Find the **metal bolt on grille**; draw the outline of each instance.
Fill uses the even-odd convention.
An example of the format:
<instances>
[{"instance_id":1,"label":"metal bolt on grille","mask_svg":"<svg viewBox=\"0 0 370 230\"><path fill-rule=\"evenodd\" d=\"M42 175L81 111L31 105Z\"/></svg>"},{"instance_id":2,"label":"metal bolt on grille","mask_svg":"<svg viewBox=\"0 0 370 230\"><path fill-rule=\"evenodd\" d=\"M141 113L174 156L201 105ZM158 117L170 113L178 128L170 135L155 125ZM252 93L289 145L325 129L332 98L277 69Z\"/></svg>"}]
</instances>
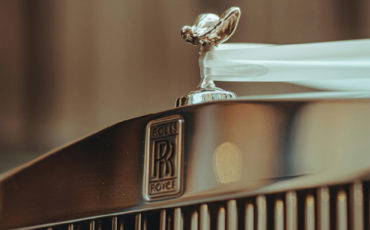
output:
<instances>
[{"instance_id":1,"label":"metal bolt on grille","mask_svg":"<svg viewBox=\"0 0 370 230\"><path fill-rule=\"evenodd\" d=\"M318 230L335 229L342 230L349 229L358 230L369 229L369 182L356 182L351 184L292 191L288 191L284 193L261 195L230 200L206 203L188 206L149 211L87 221L49 227L48 230L109 230L145 230L149 229L160 230L208 230L212 229L223 230L235 230L239 229L252 230L265 230L269 229L280 230L286 229L291 230L302 229L307 230L320 229Z\"/></svg>"}]
</instances>

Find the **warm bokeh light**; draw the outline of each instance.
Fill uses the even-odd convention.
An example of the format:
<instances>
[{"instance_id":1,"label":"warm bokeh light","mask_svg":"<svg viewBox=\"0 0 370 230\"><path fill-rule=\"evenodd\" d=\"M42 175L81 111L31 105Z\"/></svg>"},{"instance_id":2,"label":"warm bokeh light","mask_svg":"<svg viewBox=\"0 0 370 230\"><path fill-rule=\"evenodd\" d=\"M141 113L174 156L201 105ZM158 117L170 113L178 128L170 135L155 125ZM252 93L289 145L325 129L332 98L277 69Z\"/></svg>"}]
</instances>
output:
<instances>
[{"instance_id":1,"label":"warm bokeh light","mask_svg":"<svg viewBox=\"0 0 370 230\"><path fill-rule=\"evenodd\" d=\"M218 146L215 150L213 154L213 168L215 172L217 178L220 183L228 183L235 182L239 181L242 175L243 160L243 156L240 148L236 145L230 142L224 142Z\"/></svg>"}]
</instances>

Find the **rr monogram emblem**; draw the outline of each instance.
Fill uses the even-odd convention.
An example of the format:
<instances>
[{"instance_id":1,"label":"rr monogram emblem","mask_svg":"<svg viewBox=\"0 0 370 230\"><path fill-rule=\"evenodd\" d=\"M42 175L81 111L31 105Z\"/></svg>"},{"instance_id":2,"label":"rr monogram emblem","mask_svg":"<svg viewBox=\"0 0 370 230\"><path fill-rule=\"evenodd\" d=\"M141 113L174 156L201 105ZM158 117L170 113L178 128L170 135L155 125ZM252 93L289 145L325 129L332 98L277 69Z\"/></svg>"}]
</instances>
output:
<instances>
[{"instance_id":1,"label":"rr monogram emblem","mask_svg":"<svg viewBox=\"0 0 370 230\"><path fill-rule=\"evenodd\" d=\"M171 159L174 154L173 153L173 148L174 144L170 141L168 140L162 140L158 141L153 143L155 143L154 154L155 156L153 160L152 173L151 178L154 179L159 179L167 177L170 177L174 175L174 170L173 172L174 167L172 159Z\"/></svg>"},{"instance_id":2,"label":"rr monogram emblem","mask_svg":"<svg viewBox=\"0 0 370 230\"><path fill-rule=\"evenodd\" d=\"M175 115L156 120L150 121L147 126L146 137L145 156L143 189L144 197L148 200L153 200L162 198L166 198L179 195L182 191L183 143L183 128L184 120L180 115Z\"/></svg>"}]
</instances>

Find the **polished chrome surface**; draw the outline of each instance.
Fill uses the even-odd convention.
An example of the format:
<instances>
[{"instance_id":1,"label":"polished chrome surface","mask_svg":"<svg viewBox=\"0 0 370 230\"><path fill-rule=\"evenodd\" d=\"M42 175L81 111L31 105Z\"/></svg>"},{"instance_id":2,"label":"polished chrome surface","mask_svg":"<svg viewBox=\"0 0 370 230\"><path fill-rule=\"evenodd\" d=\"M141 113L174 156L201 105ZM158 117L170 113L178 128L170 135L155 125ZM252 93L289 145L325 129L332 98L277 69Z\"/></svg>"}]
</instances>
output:
<instances>
[{"instance_id":1,"label":"polished chrome surface","mask_svg":"<svg viewBox=\"0 0 370 230\"><path fill-rule=\"evenodd\" d=\"M347 205L347 196L346 192L342 189L340 189L337 194L336 197L336 202L337 200L336 207L336 218L337 222L336 229L339 230L344 230L348 229L348 224Z\"/></svg>"},{"instance_id":2,"label":"polished chrome surface","mask_svg":"<svg viewBox=\"0 0 370 230\"><path fill-rule=\"evenodd\" d=\"M89 226L89 230L95 230L95 222L93 219L91 222L90 220ZM123 224L123 223L122 222L122 224ZM123 227L122 228L123 230Z\"/></svg>"},{"instance_id":3,"label":"polished chrome surface","mask_svg":"<svg viewBox=\"0 0 370 230\"><path fill-rule=\"evenodd\" d=\"M222 90L224 89L217 88L213 82L211 81L207 81L205 82L201 82L205 84L199 86L198 89L190 92L186 95L178 98L176 101L175 107L179 107L187 105L203 103L205 102L217 100L226 100L235 98L236 96L233 92ZM202 87L206 87L207 88L202 88Z\"/></svg>"},{"instance_id":4,"label":"polished chrome surface","mask_svg":"<svg viewBox=\"0 0 370 230\"><path fill-rule=\"evenodd\" d=\"M256 197L257 215L257 230L267 230L267 207L266 198L264 195L260 195Z\"/></svg>"},{"instance_id":5,"label":"polished chrome surface","mask_svg":"<svg viewBox=\"0 0 370 230\"><path fill-rule=\"evenodd\" d=\"M315 200L315 208L307 208L309 215L312 210L317 210L317 215L327 215L326 206L334 207L330 212L330 226L342 226L342 222L346 221L347 225L354 226L351 216L359 212L365 217L356 215L356 221L366 221L368 212L361 211L368 200L368 186L370 167L370 144L368 140L370 133L370 101L366 99L350 100L340 99L328 100L232 101L184 107L119 123L48 154L2 176L0 180L0 229L8 229L26 227L47 227L51 225L67 224L125 215L125 226L135 221L134 215L158 210L154 217L160 219L162 230L170 221L173 225L173 208L183 208L184 220L192 219L191 224L199 229L209 229L212 221L217 221L213 215L213 202L235 200L240 209L248 211L243 215L238 215L239 222L249 226L251 215L258 229L265 229L272 224L266 223L269 213L275 209L274 203L280 196L285 197L286 223L287 229L302 229L304 225L297 216L305 207L307 195L311 195ZM145 133L147 122L176 114L184 117L184 176L184 192L182 196L160 201L146 201L142 195ZM319 197L323 188L325 193L334 196L328 201ZM315 218L315 224L320 225L320 220ZM102 225L97 220L95 229ZM369 224L357 223L365 228ZM228 205L224 208L228 216ZM191 211L184 211L191 205ZM339 220L336 216L345 217ZM274 194L280 194L277 198Z\"/></svg>"},{"instance_id":6,"label":"polished chrome surface","mask_svg":"<svg viewBox=\"0 0 370 230\"><path fill-rule=\"evenodd\" d=\"M181 30L181 35L184 40L194 45L209 46L215 46L219 44L224 42L230 38L235 31L241 14L239 7L231 7L223 13L220 17L214 14L202 14L198 16L193 26L184 26Z\"/></svg>"},{"instance_id":7,"label":"polished chrome surface","mask_svg":"<svg viewBox=\"0 0 370 230\"><path fill-rule=\"evenodd\" d=\"M238 228L238 213L236 200L229 200L227 203L227 229L230 230L237 230Z\"/></svg>"},{"instance_id":8,"label":"polished chrome surface","mask_svg":"<svg viewBox=\"0 0 370 230\"><path fill-rule=\"evenodd\" d=\"M129 213L119 216L114 216L110 218L97 218L93 221L87 222L75 222L65 225L54 225L47 230L58 229L94 229L95 222L97 222L97 229L112 230L117 230L118 225L120 230L153 229L161 229L166 230L175 229L189 229L193 230L198 229L198 223L197 210L204 214L204 222L199 224L206 229L216 229L220 230L229 229L243 229L247 230L262 229L285 229L285 221L284 214L289 211L288 199L283 200L284 194L279 193L275 194L267 194L228 200L220 202L219 201L180 207L162 209L159 214L158 210L150 210L137 213ZM293 192L292 191L284 193L286 198L297 198L299 217L296 221L300 229L328 229L315 223L321 218L316 213L316 197L322 194L325 198L327 194L334 194L335 199L329 201L329 205L335 207L335 212L326 220L336 229L366 229L364 220L354 219L350 221L358 221L355 228L350 227L348 221L352 216L358 214L362 216L369 211L363 208L354 213L352 209L348 209L348 198L350 193L357 202L361 199L364 189L364 185L368 187L368 182L355 181L351 184L326 187L310 188ZM240 215L242 211L237 208L239 204L243 204L245 211L244 216ZM254 216L254 207L253 203L257 203L257 209L256 216ZM243 225L237 228L238 217ZM352 189L357 190L355 194L351 192ZM261 224L254 225L254 220ZM349 205L354 206L351 200Z\"/></svg>"},{"instance_id":9,"label":"polished chrome surface","mask_svg":"<svg viewBox=\"0 0 370 230\"><path fill-rule=\"evenodd\" d=\"M351 219L351 229L355 230L359 230L364 229L364 201L363 186L361 182L357 181L350 187L350 191ZM369 221L369 217L367 217L367 221ZM369 208L368 204L365 207Z\"/></svg>"},{"instance_id":10,"label":"polished chrome surface","mask_svg":"<svg viewBox=\"0 0 370 230\"><path fill-rule=\"evenodd\" d=\"M275 202L275 208L274 213L275 211L274 218L274 223L275 221L274 228L276 230L284 230L284 203L282 199L277 199Z\"/></svg>"},{"instance_id":11,"label":"polished chrome surface","mask_svg":"<svg viewBox=\"0 0 370 230\"><path fill-rule=\"evenodd\" d=\"M175 208L174 211L174 225L173 229L176 230L183 230L183 224L184 226L183 219L183 214L181 208Z\"/></svg>"},{"instance_id":12,"label":"polished chrome surface","mask_svg":"<svg viewBox=\"0 0 370 230\"><path fill-rule=\"evenodd\" d=\"M305 225L304 229L307 230L314 230L315 228L315 199L313 195L312 194L308 194L305 199L305 221Z\"/></svg>"},{"instance_id":13,"label":"polished chrome surface","mask_svg":"<svg viewBox=\"0 0 370 230\"><path fill-rule=\"evenodd\" d=\"M225 210L224 206L220 206L222 207L219 207L218 211L217 222L217 230L225 230L226 226L226 217Z\"/></svg>"},{"instance_id":14,"label":"polished chrome surface","mask_svg":"<svg viewBox=\"0 0 370 230\"><path fill-rule=\"evenodd\" d=\"M167 221L167 217L166 210L164 209L160 211L160 222L159 229L162 230L166 230Z\"/></svg>"},{"instance_id":15,"label":"polished chrome surface","mask_svg":"<svg viewBox=\"0 0 370 230\"><path fill-rule=\"evenodd\" d=\"M245 227L244 225L245 230L253 230L254 228L254 205L250 202L248 202L245 207L245 222L244 220L245 225Z\"/></svg>"},{"instance_id":16,"label":"polished chrome surface","mask_svg":"<svg viewBox=\"0 0 370 230\"><path fill-rule=\"evenodd\" d=\"M200 207L200 228L198 229L203 230L210 230L210 216L209 209L207 204L201 204Z\"/></svg>"},{"instance_id":17,"label":"polished chrome surface","mask_svg":"<svg viewBox=\"0 0 370 230\"><path fill-rule=\"evenodd\" d=\"M198 211L194 211L191 213L190 228L192 230L198 230L198 223L199 219L198 221L199 218Z\"/></svg>"},{"instance_id":18,"label":"polished chrome surface","mask_svg":"<svg viewBox=\"0 0 370 230\"><path fill-rule=\"evenodd\" d=\"M141 230L142 228L142 215L143 214L140 213L136 214L135 219L135 230Z\"/></svg>"},{"instance_id":19,"label":"polished chrome surface","mask_svg":"<svg viewBox=\"0 0 370 230\"><path fill-rule=\"evenodd\" d=\"M240 9L237 7L231 7L223 13L220 17L214 14L202 14L198 16L193 26L184 26L181 30L181 35L184 40L195 45L200 45L199 62L201 81L196 90L191 92L184 96L177 99L176 103L176 107L193 104L196 104L214 100L222 100L234 98L237 96L233 93L216 87L214 81L209 79L207 75L207 70L204 63L205 58L214 47L228 40L234 33L238 24L241 13Z\"/></svg>"},{"instance_id":20,"label":"polished chrome surface","mask_svg":"<svg viewBox=\"0 0 370 230\"><path fill-rule=\"evenodd\" d=\"M327 187L321 187L323 188L318 189L317 193L318 201L318 229L321 230L329 230L330 228L330 197L329 188Z\"/></svg>"},{"instance_id":21,"label":"polished chrome surface","mask_svg":"<svg viewBox=\"0 0 370 230\"><path fill-rule=\"evenodd\" d=\"M119 230L117 229L118 227L118 221L117 217L113 217L112 220L112 230Z\"/></svg>"},{"instance_id":22,"label":"polished chrome surface","mask_svg":"<svg viewBox=\"0 0 370 230\"><path fill-rule=\"evenodd\" d=\"M295 191L290 191L286 193L286 229L289 230L297 230L298 228L298 218L297 214L298 210L297 195Z\"/></svg>"}]
</instances>

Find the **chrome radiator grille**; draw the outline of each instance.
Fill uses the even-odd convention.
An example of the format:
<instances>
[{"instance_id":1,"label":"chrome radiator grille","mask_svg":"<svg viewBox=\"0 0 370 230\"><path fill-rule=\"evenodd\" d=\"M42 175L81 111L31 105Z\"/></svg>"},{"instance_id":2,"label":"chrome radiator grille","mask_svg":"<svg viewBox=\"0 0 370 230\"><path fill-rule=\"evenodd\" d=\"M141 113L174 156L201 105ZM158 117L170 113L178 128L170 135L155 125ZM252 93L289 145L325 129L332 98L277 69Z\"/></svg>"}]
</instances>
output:
<instances>
[{"instance_id":1,"label":"chrome radiator grille","mask_svg":"<svg viewBox=\"0 0 370 230\"><path fill-rule=\"evenodd\" d=\"M282 230L307 229L305 230L318 229L322 230L329 229L369 229L369 182L356 182L351 184L316 188L292 191L288 191L283 193L267 194L229 200L192 205L188 206L146 211L118 216L96 219L88 221L49 227L48 230L56 229L81 230L85 229L96 230L104 229L121 230L133 229L137 230L154 229L164 230L197 229L203 230L214 229L221 230L225 229L232 230L237 229L254 230L262 230L269 229Z\"/></svg>"}]
</instances>

